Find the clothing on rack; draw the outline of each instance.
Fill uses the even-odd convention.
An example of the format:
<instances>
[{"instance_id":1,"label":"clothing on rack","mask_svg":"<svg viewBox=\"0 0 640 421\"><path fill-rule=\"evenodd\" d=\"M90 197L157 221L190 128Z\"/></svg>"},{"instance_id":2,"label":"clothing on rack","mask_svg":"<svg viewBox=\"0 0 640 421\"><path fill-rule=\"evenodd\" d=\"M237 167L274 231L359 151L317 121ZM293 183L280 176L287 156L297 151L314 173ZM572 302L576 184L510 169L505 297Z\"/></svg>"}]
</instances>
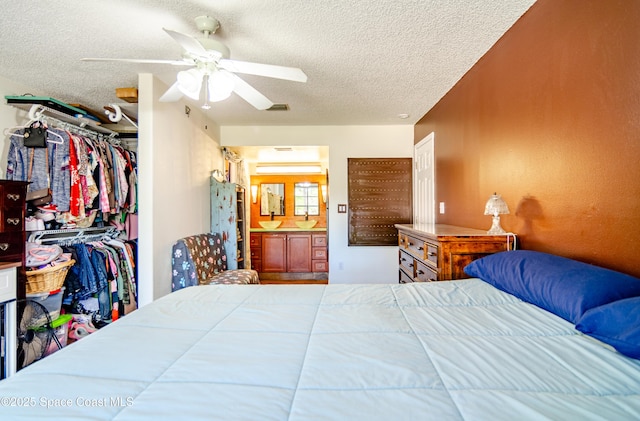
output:
<instances>
[{"instance_id":1,"label":"clothing on rack","mask_svg":"<svg viewBox=\"0 0 640 421\"><path fill-rule=\"evenodd\" d=\"M51 188L52 199L50 209L57 211L56 220L59 224L83 227L92 225L98 211L103 213L102 221L120 218L124 223L128 214L137 212L137 157L135 152L125 149L106 140L104 136L96 135L90 138L86 129L80 130L82 134L73 133L70 125L66 124L64 129L48 126L46 132L47 148L31 148L24 145L24 128L19 128L11 135L7 164L6 179L31 182L29 191Z\"/></svg>"},{"instance_id":2,"label":"clothing on rack","mask_svg":"<svg viewBox=\"0 0 640 421\"><path fill-rule=\"evenodd\" d=\"M76 244L62 248L71 254L76 261L69 271L65 282L67 298L64 300L72 305L89 297L97 297L99 309L94 319L104 323L108 323L127 313L124 308L135 309L136 305L137 287L135 275L135 266L133 257L136 244L132 242L124 242L114 239Z\"/></svg>"},{"instance_id":3,"label":"clothing on rack","mask_svg":"<svg viewBox=\"0 0 640 421\"><path fill-rule=\"evenodd\" d=\"M24 129L19 129L11 136L6 173L6 179L20 181L31 181L28 191L33 191L50 188L52 193L53 201L60 211L69 211L69 200L70 176L68 167L69 153L69 134L61 129L47 128L47 148L31 148L24 146ZM61 137L63 142L58 143Z\"/></svg>"},{"instance_id":4,"label":"clothing on rack","mask_svg":"<svg viewBox=\"0 0 640 421\"><path fill-rule=\"evenodd\" d=\"M26 126L14 128L4 131L10 138L5 179L30 182L29 191L50 190L43 202L50 201L45 207L28 201L26 217L36 218L47 229L33 231L28 240L35 245L31 254L34 265L44 263L45 251L62 247L60 258L72 259L76 262L69 268L65 281L64 305L70 305L72 311L81 307L80 302L96 302L96 308L92 318L102 326L137 308L137 287L135 266L138 242L130 240L137 238L137 156L135 152L122 147L116 138L102 134L115 132L95 127L91 130L54 117L37 111L33 107L29 113L30 121ZM31 129L38 128L37 142L31 142L32 146L25 146L25 138L33 140ZM45 136L43 145L40 138L43 127Z\"/></svg>"}]
</instances>

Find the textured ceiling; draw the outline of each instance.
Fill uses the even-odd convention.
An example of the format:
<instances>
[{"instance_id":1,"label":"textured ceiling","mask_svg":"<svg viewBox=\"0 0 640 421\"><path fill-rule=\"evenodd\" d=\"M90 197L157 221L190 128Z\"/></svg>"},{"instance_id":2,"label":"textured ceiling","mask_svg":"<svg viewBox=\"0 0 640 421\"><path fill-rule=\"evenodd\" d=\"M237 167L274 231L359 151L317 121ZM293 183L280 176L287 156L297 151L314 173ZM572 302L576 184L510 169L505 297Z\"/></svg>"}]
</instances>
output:
<instances>
[{"instance_id":1,"label":"textured ceiling","mask_svg":"<svg viewBox=\"0 0 640 421\"><path fill-rule=\"evenodd\" d=\"M111 0L47 0L3 1L0 31L0 76L33 88L34 94L51 96L69 103L78 103L101 110L103 106L117 101L115 88L137 86L137 72L154 73L168 85L174 83L178 68L168 65L145 65L126 63L82 62L81 57L103 57L165 59L180 59L182 49L163 31L163 27L198 36L193 17L208 14L218 19L221 25L215 36L229 47L233 59L301 68L308 76L307 84L246 75L239 75L274 102L290 104L287 112L258 111L235 95L222 102L215 103L208 113L219 125L329 125L414 124L438 101L532 4L535 0L309 0L215 0ZM410 115L406 120L397 118L402 113Z\"/></svg>"}]
</instances>

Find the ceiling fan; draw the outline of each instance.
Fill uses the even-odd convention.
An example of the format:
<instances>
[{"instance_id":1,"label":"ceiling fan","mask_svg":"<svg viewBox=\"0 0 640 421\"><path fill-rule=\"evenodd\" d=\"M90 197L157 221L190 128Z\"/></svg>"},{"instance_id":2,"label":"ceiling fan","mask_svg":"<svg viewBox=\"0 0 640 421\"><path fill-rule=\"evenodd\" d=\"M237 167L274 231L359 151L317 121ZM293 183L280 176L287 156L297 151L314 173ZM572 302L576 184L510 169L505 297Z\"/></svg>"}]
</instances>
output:
<instances>
[{"instance_id":1,"label":"ceiling fan","mask_svg":"<svg viewBox=\"0 0 640 421\"><path fill-rule=\"evenodd\" d=\"M300 82L307 82L307 76L301 69L297 68L233 60L229 59L230 51L223 43L209 37L219 28L219 23L215 18L208 16L200 16L195 18L197 28L205 37L198 38L165 28L162 29L177 42L184 50L182 59L176 60L97 58L83 58L82 61L110 61L157 64L167 64L192 68L178 72L176 82L161 96L160 101L165 102L178 101L183 95L198 100L203 86L205 91L205 102L202 108L207 109L211 108L208 101L214 102L226 99L234 92L258 110L264 110L273 106L273 102L234 73L248 74Z\"/></svg>"}]
</instances>

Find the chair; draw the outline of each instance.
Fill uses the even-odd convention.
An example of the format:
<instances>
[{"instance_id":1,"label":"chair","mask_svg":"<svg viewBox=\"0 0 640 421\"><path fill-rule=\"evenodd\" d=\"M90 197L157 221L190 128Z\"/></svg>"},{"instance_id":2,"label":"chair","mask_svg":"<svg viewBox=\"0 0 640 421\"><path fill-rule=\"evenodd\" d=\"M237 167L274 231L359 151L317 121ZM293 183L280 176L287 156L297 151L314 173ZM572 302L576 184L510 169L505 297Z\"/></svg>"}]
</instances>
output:
<instances>
[{"instance_id":1,"label":"chair","mask_svg":"<svg viewBox=\"0 0 640 421\"><path fill-rule=\"evenodd\" d=\"M174 243L172 251L172 292L189 286L215 284L259 284L258 271L246 269L236 269L228 270L227 257L221 236L217 233L210 234L199 234L180 239Z\"/></svg>"}]
</instances>

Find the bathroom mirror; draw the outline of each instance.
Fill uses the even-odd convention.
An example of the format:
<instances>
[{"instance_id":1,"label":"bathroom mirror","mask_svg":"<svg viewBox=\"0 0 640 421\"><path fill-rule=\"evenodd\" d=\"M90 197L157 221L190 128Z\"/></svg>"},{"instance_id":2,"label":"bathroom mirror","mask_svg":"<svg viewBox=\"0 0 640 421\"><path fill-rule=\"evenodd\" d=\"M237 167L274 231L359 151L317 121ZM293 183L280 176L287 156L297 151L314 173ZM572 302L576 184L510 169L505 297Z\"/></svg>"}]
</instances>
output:
<instances>
[{"instance_id":1,"label":"bathroom mirror","mask_svg":"<svg viewBox=\"0 0 640 421\"><path fill-rule=\"evenodd\" d=\"M260 193L260 215L270 216L273 211L273 216L281 216L285 214L284 202L285 188L285 183L271 183L269 184L261 184Z\"/></svg>"},{"instance_id":2,"label":"bathroom mirror","mask_svg":"<svg viewBox=\"0 0 640 421\"><path fill-rule=\"evenodd\" d=\"M319 183L315 182L299 182L294 184L294 215L319 215L320 203Z\"/></svg>"}]
</instances>

